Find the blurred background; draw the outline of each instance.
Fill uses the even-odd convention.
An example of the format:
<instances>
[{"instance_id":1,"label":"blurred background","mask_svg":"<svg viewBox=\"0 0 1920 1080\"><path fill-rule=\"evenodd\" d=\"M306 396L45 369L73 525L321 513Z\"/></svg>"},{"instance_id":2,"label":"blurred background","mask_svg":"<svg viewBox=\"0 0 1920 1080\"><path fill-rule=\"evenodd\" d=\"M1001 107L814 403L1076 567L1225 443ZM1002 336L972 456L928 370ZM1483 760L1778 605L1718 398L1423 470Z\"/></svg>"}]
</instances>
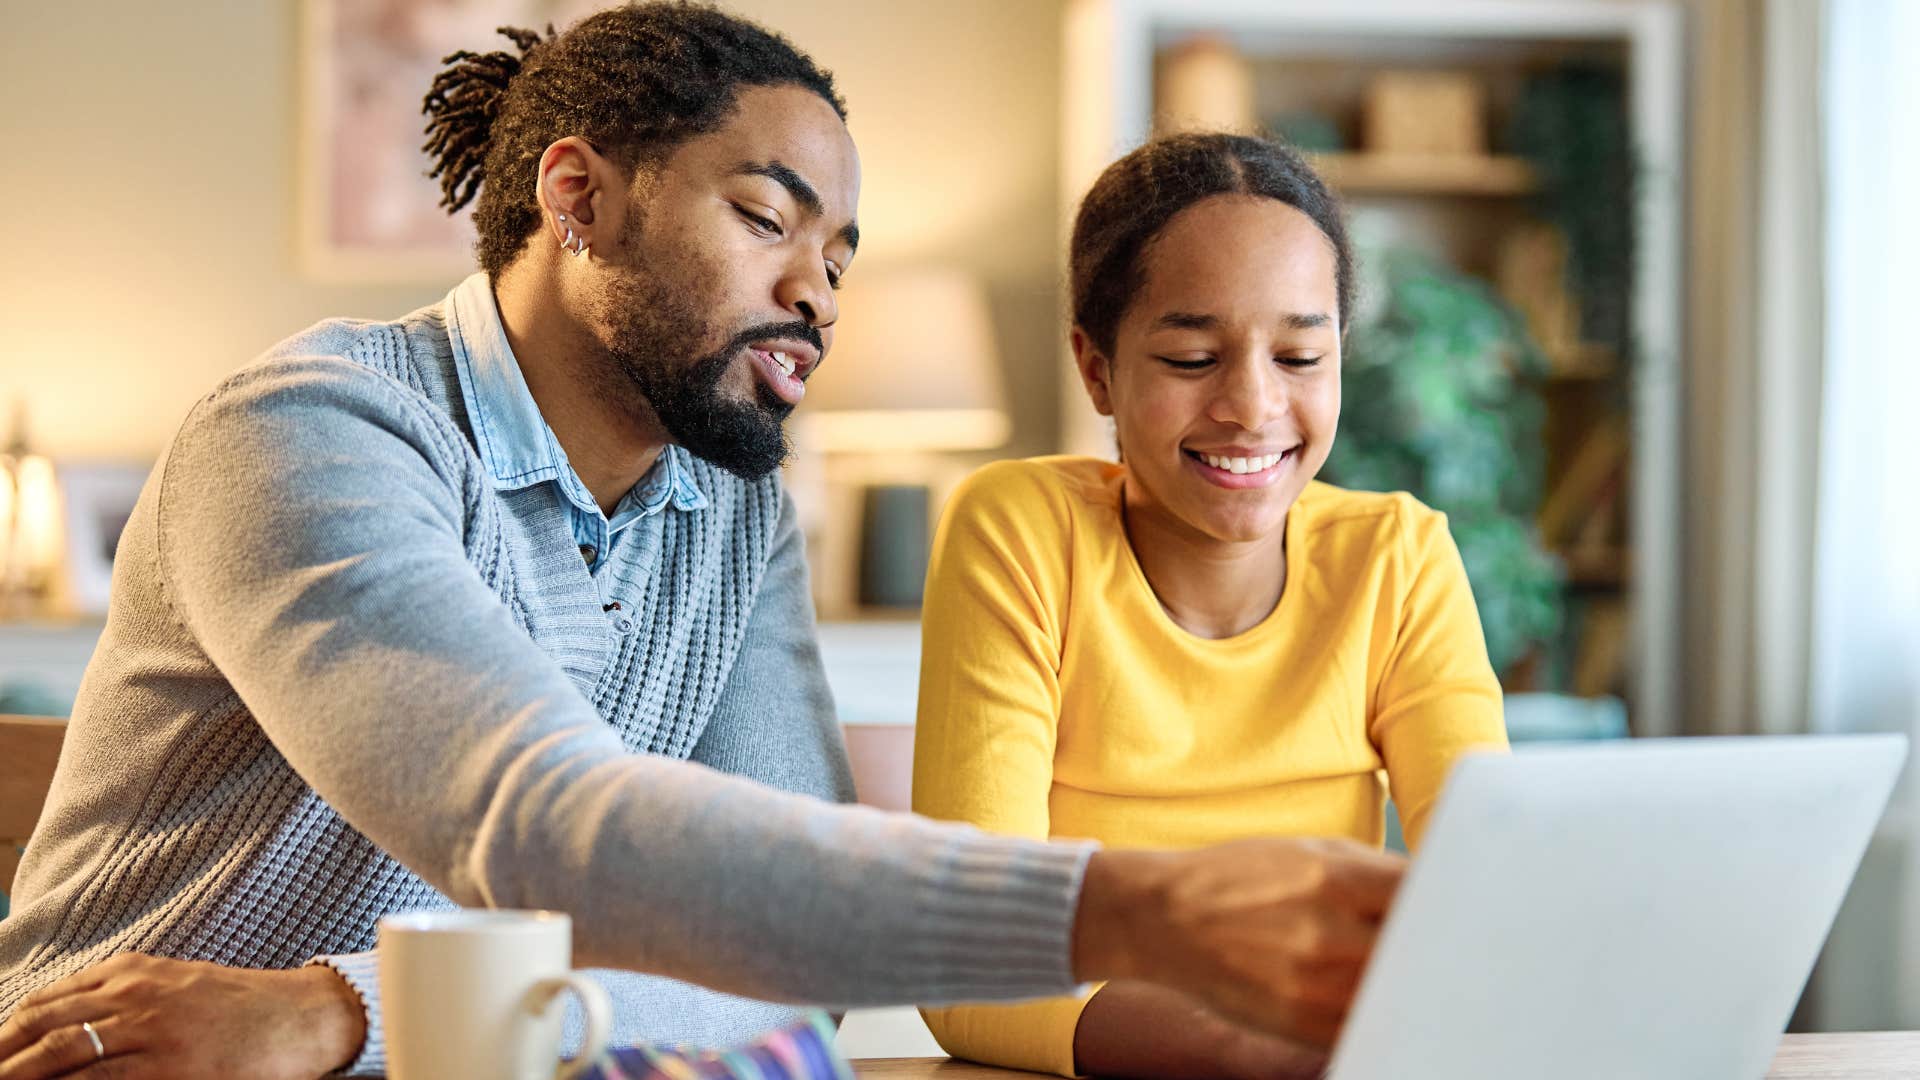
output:
<instances>
[{"instance_id":1,"label":"blurred background","mask_svg":"<svg viewBox=\"0 0 1920 1080\"><path fill-rule=\"evenodd\" d=\"M1345 415L1326 479L1356 487L1409 490L1449 513L1505 684L1515 740L1914 729L1920 718L1920 520L1911 468L1920 457L1920 367L1906 333L1906 300L1920 281L1920 71L1920 5L1898 0L1460 0L738 0L722 5L785 32L837 74L864 162L861 257L849 277L835 358L801 410L790 480L805 514L824 646L865 799L904 805L918 649L914 610L941 496L971 468L997 457L1113 449L1065 360L1064 239L1077 198L1106 163L1157 129L1271 130L1310 152L1349 203L1362 259L1362 306L1348 344ZM5 0L0 55L0 172L0 492L0 713L65 714L100 626L118 531L147 471L198 394L277 340L325 316L389 317L437 300L471 267L467 225L441 217L419 153L419 98L444 52L498 47L494 26L565 23L601 5L575 0L293 0L91 5L85 19L52 4ZM1808 1029L1920 1028L1920 829L1908 784L1896 798L1794 1023ZM849 1027L858 1053L919 1052L917 1020L896 1015Z\"/></svg>"}]
</instances>

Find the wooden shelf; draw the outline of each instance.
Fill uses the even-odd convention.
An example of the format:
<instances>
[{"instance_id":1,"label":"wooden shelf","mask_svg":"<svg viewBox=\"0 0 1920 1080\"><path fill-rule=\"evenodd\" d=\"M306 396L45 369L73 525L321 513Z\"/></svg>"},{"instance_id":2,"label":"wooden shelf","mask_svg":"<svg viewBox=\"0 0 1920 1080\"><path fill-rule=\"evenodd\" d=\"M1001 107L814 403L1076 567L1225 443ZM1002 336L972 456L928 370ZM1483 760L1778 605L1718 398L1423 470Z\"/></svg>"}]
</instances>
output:
<instances>
[{"instance_id":1,"label":"wooden shelf","mask_svg":"<svg viewBox=\"0 0 1920 1080\"><path fill-rule=\"evenodd\" d=\"M1548 381L1567 382L1599 382L1611 380L1619 373L1619 362L1615 350L1603 344L1589 342L1547 349L1548 366L1544 376Z\"/></svg>"},{"instance_id":2,"label":"wooden shelf","mask_svg":"<svg viewBox=\"0 0 1920 1080\"><path fill-rule=\"evenodd\" d=\"M1580 547L1561 550L1557 552L1566 567L1568 584L1577 587L1617 589L1628 585L1631 569L1630 551L1617 547Z\"/></svg>"},{"instance_id":3,"label":"wooden shelf","mask_svg":"<svg viewBox=\"0 0 1920 1080\"><path fill-rule=\"evenodd\" d=\"M1439 156L1368 153L1326 153L1310 155L1312 164L1332 186L1346 194L1455 195L1505 197L1528 195L1538 190L1538 179L1531 165L1521 158L1508 156Z\"/></svg>"}]
</instances>

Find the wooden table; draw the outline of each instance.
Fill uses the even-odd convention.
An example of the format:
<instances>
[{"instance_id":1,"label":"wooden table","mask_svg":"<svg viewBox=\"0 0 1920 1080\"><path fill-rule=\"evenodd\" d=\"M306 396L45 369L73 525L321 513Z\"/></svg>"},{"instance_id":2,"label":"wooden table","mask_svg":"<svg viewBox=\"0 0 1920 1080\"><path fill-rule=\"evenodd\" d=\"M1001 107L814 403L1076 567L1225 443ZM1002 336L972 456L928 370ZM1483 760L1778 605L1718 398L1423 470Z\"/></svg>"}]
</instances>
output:
<instances>
[{"instance_id":1,"label":"wooden table","mask_svg":"<svg viewBox=\"0 0 1920 1080\"><path fill-rule=\"evenodd\" d=\"M1786 1035L1766 1080L1894 1080L1898 1078L1920 1078L1920 1032ZM862 1080L1003 1080L1040 1075L952 1061L944 1058L913 1059L860 1059L853 1062L855 1074Z\"/></svg>"},{"instance_id":2,"label":"wooden table","mask_svg":"<svg viewBox=\"0 0 1920 1080\"><path fill-rule=\"evenodd\" d=\"M1920 1077L1920 1032L1863 1033L1787 1035L1768 1075L1769 1080L1873 1080Z\"/></svg>"}]
</instances>

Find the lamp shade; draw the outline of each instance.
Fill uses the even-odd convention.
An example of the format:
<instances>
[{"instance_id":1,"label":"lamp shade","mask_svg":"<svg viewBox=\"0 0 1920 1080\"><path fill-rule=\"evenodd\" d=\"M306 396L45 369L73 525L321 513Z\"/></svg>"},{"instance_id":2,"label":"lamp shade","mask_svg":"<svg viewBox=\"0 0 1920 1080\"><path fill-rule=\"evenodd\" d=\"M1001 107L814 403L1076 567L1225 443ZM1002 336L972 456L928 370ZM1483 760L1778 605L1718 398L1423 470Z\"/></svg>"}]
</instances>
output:
<instances>
[{"instance_id":1,"label":"lamp shade","mask_svg":"<svg viewBox=\"0 0 1920 1080\"><path fill-rule=\"evenodd\" d=\"M1009 431L1004 389L984 291L977 281L957 271L931 269L862 275L841 293L833 346L820 370L808 379L808 394L800 409L810 441L825 451L946 450L985 449L1005 444Z\"/></svg>"},{"instance_id":2,"label":"lamp shade","mask_svg":"<svg viewBox=\"0 0 1920 1080\"><path fill-rule=\"evenodd\" d=\"M43 456L28 454L17 456L0 454L0 585L26 577L46 574L58 569L62 548L62 508L53 463Z\"/></svg>"}]
</instances>

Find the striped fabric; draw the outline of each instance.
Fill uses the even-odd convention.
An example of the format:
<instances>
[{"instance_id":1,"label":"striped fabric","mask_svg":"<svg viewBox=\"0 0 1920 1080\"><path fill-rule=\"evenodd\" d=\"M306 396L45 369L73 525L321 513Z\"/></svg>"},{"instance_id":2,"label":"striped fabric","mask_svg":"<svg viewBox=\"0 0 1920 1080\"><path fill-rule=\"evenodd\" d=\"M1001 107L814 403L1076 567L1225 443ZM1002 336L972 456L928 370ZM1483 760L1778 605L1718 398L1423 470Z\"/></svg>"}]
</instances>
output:
<instances>
[{"instance_id":1,"label":"striped fabric","mask_svg":"<svg viewBox=\"0 0 1920 1080\"><path fill-rule=\"evenodd\" d=\"M824 1012L813 1010L807 1019L772 1031L750 1043L726 1049L713 1050L688 1047L637 1046L615 1050L584 1076L582 1080L855 1080L850 1065L834 1048L835 1026Z\"/></svg>"}]
</instances>

